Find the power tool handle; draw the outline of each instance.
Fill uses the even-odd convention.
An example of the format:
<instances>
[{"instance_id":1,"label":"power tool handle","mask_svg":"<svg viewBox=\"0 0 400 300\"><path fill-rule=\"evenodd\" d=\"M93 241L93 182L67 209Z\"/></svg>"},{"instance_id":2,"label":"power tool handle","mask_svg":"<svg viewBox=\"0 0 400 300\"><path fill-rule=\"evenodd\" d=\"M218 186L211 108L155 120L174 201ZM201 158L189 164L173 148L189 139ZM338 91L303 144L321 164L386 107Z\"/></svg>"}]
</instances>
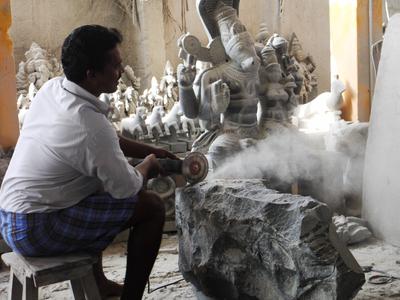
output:
<instances>
[{"instance_id":1,"label":"power tool handle","mask_svg":"<svg viewBox=\"0 0 400 300\"><path fill-rule=\"evenodd\" d=\"M182 165L183 161L181 160L177 160L165 158L161 159L158 159L160 165L165 172L170 173L181 174L182 172Z\"/></svg>"}]
</instances>

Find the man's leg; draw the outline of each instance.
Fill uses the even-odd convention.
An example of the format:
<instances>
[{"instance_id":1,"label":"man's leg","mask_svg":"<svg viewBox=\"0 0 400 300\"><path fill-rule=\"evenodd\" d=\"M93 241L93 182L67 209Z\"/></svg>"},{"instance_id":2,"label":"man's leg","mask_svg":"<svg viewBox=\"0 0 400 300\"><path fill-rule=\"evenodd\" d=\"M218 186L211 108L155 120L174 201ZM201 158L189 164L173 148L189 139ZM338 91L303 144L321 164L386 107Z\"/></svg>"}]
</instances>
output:
<instances>
[{"instance_id":1,"label":"man's leg","mask_svg":"<svg viewBox=\"0 0 400 300\"><path fill-rule=\"evenodd\" d=\"M107 278L104 273L103 269L102 258L102 254L99 254L98 262L93 266L94 270L94 275L101 295L103 299L114 296L121 296L122 294L123 289L123 285L119 284L108 279Z\"/></svg>"},{"instance_id":2,"label":"man's leg","mask_svg":"<svg viewBox=\"0 0 400 300\"><path fill-rule=\"evenodd\" d=\"M131 300L141 299L148 279L153 266L156 259L161 242L163 226L165 219L165 209L164 204L160 198L155 194L147 191L140 191L138 202L136 203L133 216L127 227L132 227L129 237L128 244L127 266L123 293L121 299L126 300Z\"/></svg>"}]
</instances>

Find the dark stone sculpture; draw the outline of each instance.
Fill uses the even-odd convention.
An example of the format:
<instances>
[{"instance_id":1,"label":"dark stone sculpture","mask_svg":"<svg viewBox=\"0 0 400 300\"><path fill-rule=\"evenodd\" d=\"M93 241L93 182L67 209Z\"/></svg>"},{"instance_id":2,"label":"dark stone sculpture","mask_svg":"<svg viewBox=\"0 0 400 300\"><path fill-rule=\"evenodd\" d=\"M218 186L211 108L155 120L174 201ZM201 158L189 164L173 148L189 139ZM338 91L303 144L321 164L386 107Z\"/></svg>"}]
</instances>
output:
<instances>
[{"instance_id":1,"label":"dark stone sculpture","mask_svg":"<svg viewBox=\"0 0 400 300\"><path fill-rule=\"evenodd\" d=\"M345 245L338 239L332 220L331 211L326 205L311 198L297 195L283 194L267 189L261 180L214 180L185 188L177 191L176 206L176 219L179 238L179 267L185 279L190 282L205 295L217 299L316 299L352 299L365 281L363 271Z\"/></svg>"}]
</instances>

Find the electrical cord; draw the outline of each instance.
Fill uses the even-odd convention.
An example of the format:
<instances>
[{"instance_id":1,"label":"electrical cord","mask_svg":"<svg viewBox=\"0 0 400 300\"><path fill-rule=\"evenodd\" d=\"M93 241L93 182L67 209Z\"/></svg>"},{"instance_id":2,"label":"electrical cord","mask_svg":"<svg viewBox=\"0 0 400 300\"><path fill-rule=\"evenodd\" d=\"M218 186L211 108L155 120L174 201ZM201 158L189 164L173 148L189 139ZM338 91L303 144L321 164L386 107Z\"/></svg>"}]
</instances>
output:
<instances>
[{"instance_id":1,"label":"electrical cord","mask_svg":"<svg viewBox=\"0 0 400 300\"><path fill-rule=\"evenodd\" d=\"M400 277L394 276L384 271L373 269L373 266L363 266L362 269L364 273L375 272L380 274L371 275L368 279L368 283L379 285L380 284L386 284L391 282L394 280L400 280Z\"/></svg>"},{"instance_id":2,"label":"electrical cord","mask_svg":"<svg viewBox=\"0 0 400 300\"><path fill-rule=\"evenodd\" d=\"M175 281L164 285L159 286L152 290L151 291L150 285L150 281L148 278L147 293L150 294L158 290L169 286L172 285L179 283L179 282L184 280L184 278L182 278L180 279Z\"/></svg>"}]
</instances>

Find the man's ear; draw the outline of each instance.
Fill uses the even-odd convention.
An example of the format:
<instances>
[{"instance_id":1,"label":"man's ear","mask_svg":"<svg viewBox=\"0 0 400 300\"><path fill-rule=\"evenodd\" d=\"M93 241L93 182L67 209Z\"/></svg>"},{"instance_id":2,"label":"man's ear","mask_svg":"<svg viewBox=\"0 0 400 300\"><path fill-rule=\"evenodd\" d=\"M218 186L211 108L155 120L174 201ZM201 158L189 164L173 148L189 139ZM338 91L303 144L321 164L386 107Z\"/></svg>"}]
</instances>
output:
<instances>
[{"instance_id":1,"label":"man's ear","mask_svg":"<svg viewBox=\"0 0 400 300\"><path fill-rule=\"evenodd\" d=\"M94 79L96 76L96 72L92 70L86 70L86 75L87 79Z\"/></svg>"}]
</instances>

